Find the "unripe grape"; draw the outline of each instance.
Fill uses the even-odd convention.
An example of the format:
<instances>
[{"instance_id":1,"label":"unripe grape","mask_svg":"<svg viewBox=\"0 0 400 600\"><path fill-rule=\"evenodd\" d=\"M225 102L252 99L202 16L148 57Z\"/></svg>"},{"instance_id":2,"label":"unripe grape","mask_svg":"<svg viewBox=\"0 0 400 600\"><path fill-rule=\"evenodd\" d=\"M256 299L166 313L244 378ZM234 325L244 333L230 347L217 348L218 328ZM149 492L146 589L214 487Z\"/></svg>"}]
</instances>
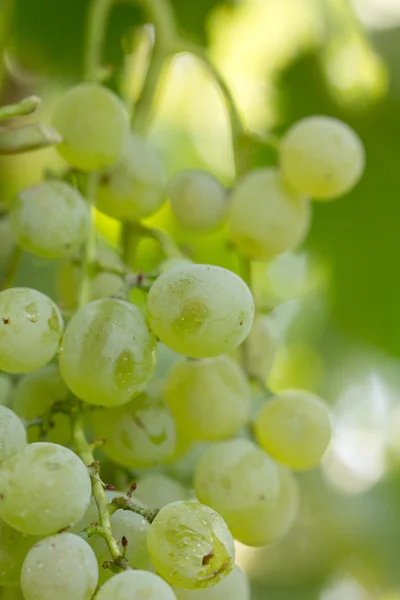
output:
<instances>
[{"instance_id":1,"label":"unripe grape","mask_svg":"<svg viewBox=\"0 0 400 600\"><path fill-rule=\"evenodd\" d=\"M27 445L18 453L0 465L0 517L17 530L30 535L48 535L71 526L82 518L89 504L91 493L90 478L86 467L77 455L67 448L55 444L42 442Z\"/></svg>"},{"instance_id":2,"label":"unripe grape","mask_svg":"<svg viewBox=\"0 0 400 600\"><path fill-rule=\"evenodd\" d=\"M118 574L113 577L102 586L96 595L96 600L133 600L137 599L156 600L177 600L170 586L157 575L146 571L136 570L131 570Z\"/></svg>"},{"instance_id":3,"label":"unripe grape","mask_svg":"<svg viewBox=\"0 0 400 600\"><path fill-rule=\"evenodd\" d=\"M251 376L265 382L268 377L272 367L276 353L276 343L273 337L265 317L260 315L255 318L251 331L246 341L246 372Z\"/></svg>"},{"instance_id":4,"label":"unripe grape","mask_svg":"<svg viewBox=\"0 0 400 600\"><path fill-rule=\"evenodd\" d=\"M28 553L22 566L21 579L21 586L25 600L87 600L93 596L98 582L98 568L96 558L92 549L81 537L70 533L61 533L61 534L46 538L35 545Z\"/></svg>"},{"instance_id":5,"label":"unripe grape","mask_svg":"<svg viewBox=\"0 0 400 600\"><path fill-rule=\"evenodd\" d=\"M225 355L213 358L194 361L188 359L175 365L171 371L166 381L165 396L179 429L185 431L186 436L192 440L207 441L214 441L230 437L237 433L239 429L245 425L249 417L251 399L249 387L245 376L241 369L235 361Z\"/></svg>"},{"instance_id":6,"label":"unripe grape","mask_svg":"<svg viewBox=\"0 0 400 600\"><path fill-rule=\"evenodd\" d=\"M54 356L58 350L63 328L63 322L59 310L52 300L43 294L35 290L27 288L12 288L0 292L0 369L12 373L27 373L39 369L48 363Z\"/></svg>"},{"instance_id":7,"label":"unripe grape","mask_svg":"<svg viewBox=\"0 0 400 600\"><path fill-rule=\"evenodd\" d=\"M151 287L148 297L148 316L151 328L162 342L177 352L196 358L212 357L229 352L239 345L246 337L251 329L254 313L254 302L250 290L242 279L232 272L217 266L195 264L174 268L162 274Z\"/></svg>"},{"instance_id":8,"label":"unripe grape","mask_svg":"<svg viewBox=\"0 0 400 600\"><path fill-rule=\"evenodd\" d=\"M174 451L176 438L174 421L170 412L162 400L157 397L152 397L146 394L142 394L123 406L106 409L99 409L93 413L93 427L95 436L99 439L105 439L104 451L107 456L117 463L130 468L141 468L153 466L164 462Z\"/></svg>"},{"instance_id":9,"label":"unripe grape","mask_svg":"<svg viewBox=\"0 0 400 600\"><path fill-rule=\"evenodd\" d=\"M24 425L15 412L0 404L0 463L21 451L27 445L27 437Z\"/></svg>"},{"instance_id":10,"label":"unripe grape","mask_svg":"<svg viewBox=\"0 0 400 600\"><path fill-rule=\"evenodd\" d=\"M210 588L195 590L186 590L178 588L174 589L177 600L250 600L250 585L246 575L236 564L231 572L214 586Z\"/></svg>"},{"instance_id":11,"label":"unripe grape","mask_svg":"<svg viewBox=\"0 0 400 600\"><path fill-rule=\"evenodd\" d=\"M271 512L275 506L279 497L280 487L279 469L275 463L264 451L248 440L242 439L235 439L211 445L202 456L196 468L194 480L194 485L197 496L200 501L215 509L225 519L235 538L246 543L243 536L243 525L249 517L254 522Z\"/></svg>"},{"instance_id":12,"label":"unripe grape","mask_svg":"<svg viewBox=\"0 0 400 600\"><path fill-rule=\"evenodd\" d=\"M356 184L360 178L364 169L365 159L365 154L362 142L356 133L346 123L327 116L311 116L303 119L295 123L286 133L281 142L280 149L280 160L282 171L284 176L294 189L301 193L319 200L329 200L349 192Z\"/></svg>"},{"instance_id":13,"label":"unripe grape","mask_svg":"<svg viewBox=\"0 0 400 600\"><path fill-rule=\"evenodd\" d=\"M124 301L113 299L99 299L88 304L75 313L66 328L59 359L60 369L63 378L67 385L77 397L91 404L103 406L117 406L128 402L146 386L153 373L155 357L155 338L148 330L142 314L138 308Z\"/></svg>"},{"instance_id":14,"label":"unripe grape","mask_svg":"<svg viewBox=\"0 0 400 600\"><path fill-rule=\"evenodd\" d=\"M212 509L197 502L179 501L169 504L161 509L151 525L148 535L148 547L153 563L160 574L169 584L188 589L205 588L215 585L233 569L235 554L234 542L230 532L222 517Z\"/></svg>"},{"instance_id":15,"label":"unripe grape","mask_svg":"<svg viewBox=\"0 0 400 600\"><path fill-rule=\"evenodd\" d=\"M47 181L37 185L24 189L17 196L12 205L10 213L12 226L19 244L23 249L43 258L52 259L66 258L76 254L88 236L90 227L90 210L88 204L77 190L67 183L60 181Z\"/></svg>"},{"instance_id":16,"label":"unripe grape","mask_svg":"<svg viewBox=\"0 0 400 600\"><path fill-rule=\"evenodd\" d=\"M189 491L179 482L161 473L151 473L139 478L136 491L139 495L147 507L152 509L161 508L173 502L181 500L189 500Z\"/></svg>"},{"instance_id":17,"label":"unripe grape","mask_svg":"<svg viewBox=\"0 0 400 600\"><path fill-rule=\"evenodd\" d=\"M37 537L27 535L18 531L11 527L4 521L0 518L0 540L1 544L0 557L0 586L15 586L19 584L21 573L21 568L27 553L34 544L38 541Z\"/></svg>"},{"instance_id":18,"label":"unripe grape","mask_svg":"<svg viewBox=\"0 0 400 600\"><path fill-rule=\"evenodd\" d=\"M106 214L121 221L136 221L154 213L160 208L164 201L164 187L165 177L164 168L160 158L155 150L142 138L136 135L130 135L122 154L116 163L102 173L97 198L97 207Z\"/></svg>"},{"instance_id":19,"label":"unripe grape","mask_svg":"<svg viewBox=\"0 0 400 600\"><path fill-rule=\"evenodd\" d=\"M315 467L320 461L329 443L331 436L331 428L329 414L327 407L318 397L306 392L295 390L290 390L266 403L257 416L254 425L254 429L256 437L261 446L277 460L293 469L309 469Z\"/></svg>"},{"instance_id":20,"label":"unripe grape","mask_svg":"<svg viewBox=\"0 0 400 600\"><path fill-rule=\"evenodd\" d=\"M268 260L300 244L307 234L310 223L310 205L309 201L292 190L284 181L278 169L274 168L261 168L250 172L240 179L231 193L230 200L229 223L231 238L241 252L251 260Z\"/></svg>"},{"instance_id":21,"label":"unripe grape","mask_svg":"<svg viewBox=\"0 0 400 600\"><path fill-rule=\"evenodd\" d=\"M63 158L71 165L85 171L94 171L103 169L114 163L121 153L128 135L129 125L122 103L116 95L105 87L95 83L81 83L71 88L62 95L57 104L53 113L52 124L64 140L56 148Z\"/></svg>"},{"instance_id":22,"label":"unripe grape","mask_svg":"<svg viewBox=\"0 0 400 600\"><path fill-rule=\"evenodd\" d=\"M180 225L185 229L191 231L206 232L220 226L225 216L227 204L227 193L225 188L217 178L210 173L199 169L188 169L179 172L168 182L167 191L170 201L172 211Z\"/></svg>"}]
</instances>

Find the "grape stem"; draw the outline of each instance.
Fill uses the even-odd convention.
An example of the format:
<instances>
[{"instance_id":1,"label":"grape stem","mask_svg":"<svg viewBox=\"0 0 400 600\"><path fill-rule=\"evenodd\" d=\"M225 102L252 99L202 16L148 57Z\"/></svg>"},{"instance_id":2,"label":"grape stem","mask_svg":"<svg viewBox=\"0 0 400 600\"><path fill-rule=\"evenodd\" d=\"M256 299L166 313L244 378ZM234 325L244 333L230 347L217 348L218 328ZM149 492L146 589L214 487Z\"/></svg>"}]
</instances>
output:
<instances>
[{"instance_id":1,"label":"grape stem","mask_svg":"<svg viewBox=\"0 0 400 600\"><path fill-rule=\"evenodd\" d=\"M1 107L0 108L0 122L1 122L14 117L23 116L31 114L37 109L41 102L41 99L37 96L29 96L18 103Z\"/></svg>"}]
</instances>

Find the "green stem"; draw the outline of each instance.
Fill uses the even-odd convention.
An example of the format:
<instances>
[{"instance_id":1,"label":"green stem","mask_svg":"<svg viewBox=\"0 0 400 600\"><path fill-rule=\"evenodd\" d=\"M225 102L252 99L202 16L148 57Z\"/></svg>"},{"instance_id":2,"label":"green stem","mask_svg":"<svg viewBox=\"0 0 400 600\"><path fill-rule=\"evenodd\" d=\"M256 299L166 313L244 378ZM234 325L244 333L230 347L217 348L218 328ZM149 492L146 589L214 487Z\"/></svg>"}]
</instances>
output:
<instances>
[{"instance_id":1,"label":"green stem","mask_svg":"<svg viewBox=\"0 0 400 600\"><path fill-rule=\"evenodd\" d=\"M40 98L36 96L30 96L15 104L0 107L0 122L15 117L28 115L32 113L37 109L41 102Z\"/></svg>"},{"instance_id":2,"label":"green stem","mask_svg":"<svg viewBox=\"0 0 400 600\"><path fill-rule=\"evenodd\" d=\"M92 0L89 6L89 10L87 19L86 38L86 49L84 59L84 80L89 81L97 81L100 77L102 62L102 53L106 35L108 19L114 0Z\"/></svg>"},{"instance_id":3,"label":"green stem","mask_svg":"<svg viewBox=\"0 0 400 600\"><path fill-rule=\"evenodd\" d=\"M118 544L112 533L110 518L109 504L100 478L99 469L93 455L92 447L86 439L82 413L78 408L75 412L73 419L72 431L74 443L77 453L89 469L92 485L92 491L98 511L101 530L101 536L106 542L115 565L125 570L130 569L129 565L125 558L121 554ZM95 533L99 534L99 530Z\"/></svg>"},{"instance_id":4,"label":"green stem","mask_svg":"<svg viewBox=\"0 0 400 600\"><path fill-rule=\"evenodd\" d=\"M62 140L59 134L52 128L40 123L29 123L27 125L0 130L0 154L16 154L44 148L54 145L59 144Z\"/></svg>"}]
</instances>

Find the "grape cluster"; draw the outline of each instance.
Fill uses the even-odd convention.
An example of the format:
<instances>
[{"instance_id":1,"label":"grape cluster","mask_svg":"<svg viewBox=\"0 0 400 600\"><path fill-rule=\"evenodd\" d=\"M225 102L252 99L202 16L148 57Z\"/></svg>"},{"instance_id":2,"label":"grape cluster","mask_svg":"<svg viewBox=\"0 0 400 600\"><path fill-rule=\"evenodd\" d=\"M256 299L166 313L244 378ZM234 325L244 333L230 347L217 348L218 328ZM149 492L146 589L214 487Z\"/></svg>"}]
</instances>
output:
<instances>
[{"instance_id":1,"label":"grape cluster","mask_svg":"<svg viewBox=\"0 0 400 600\"><path fill-rule=\"evenodd\" d=\"M149 600L249 600L250 594L246 576L235 564L235 540L254 547L277 543L297 521L300 491L293 471L311 469L319 463L330 441L331 427L327 406L321 399L301 390L290 390L273 398L264 385L274 357L274 340L254 302L251 288L238 274L216 265L196 264L170 240L138 221L154 214L168 197L172 212L181 228L206 234L227 224L231 242L244 260L265 261L299 245L307 234L311 216L310 199L329 200L350 191L362 174L364 159L362 143L346 124L324 116L304 119L291 127L279 144L280 166L245 172L229 190L212 174L196 169L184 170L166 181L162 160L144 137L130 133L124 106L111 91L96 83L83 83L65 93L54 110L53 125L63 138L58 152L95 192L86 198L77 178L48 179L19 193L12 204L9 215L0 221L1 261L7 262L16 247L48 260L63 259L58 271L63 307L37 290L11 286L0 292L0 410L0 585L10 589L4 597L29 600L127 600L145 598ZM155 273L132 273L130 258L103 246L93 247L93 218L90 204L122 223L123 231L159 240L165 255ZM131 292L135 287L148 294L145 306L133 303ZM254 395L263 393L262 405L255 410ZM98 446L100 461L92 455Z\"/></svg>"}]
</instances>

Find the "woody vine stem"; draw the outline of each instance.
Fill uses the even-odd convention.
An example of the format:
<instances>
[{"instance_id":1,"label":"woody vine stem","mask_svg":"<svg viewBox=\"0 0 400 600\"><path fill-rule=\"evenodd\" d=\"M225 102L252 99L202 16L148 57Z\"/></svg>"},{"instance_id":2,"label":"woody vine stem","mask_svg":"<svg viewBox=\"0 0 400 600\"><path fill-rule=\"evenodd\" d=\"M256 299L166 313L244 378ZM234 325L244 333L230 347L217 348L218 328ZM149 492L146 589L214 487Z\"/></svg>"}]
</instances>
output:
<instances>
[{"instance_id":1,"label":"woody vine stem","mask_svg":"<svg viewBox=\"0 0 400 600\"><path fill-rule=\"evenodd\" d=\"M142 90L133 112L131 123L133 130L142 134L146 132L151 119L161 74L168 62L178 53L187 52L197 57L207 68L224 97L230 120L235 165L237 174L241 174L247 170L248 154L250 138L246 133L244 126L232 95L224 79L202 48L184 39L178 34L169 0L134 0L141 4L154 28L155 34L155 41ZM83 461L88 467L92 483L92 492L98 509L99 523L82 532L82 536L100 535L106 542L112 558L105 566L114 570L130 569L129 565L124 557L122 549L112 533L110 518L113 512L119 508L131 510L140 514L151 522L157 512L142 509L126 498L119 498L109 504L105 491L105 484L101 481L99 464L95 459L94 454L95 444L90 444L86 438L81 407L78 402L72 409L72 427L74 444L77 452ZM102 68L102 54L107 27L108 18L115 0L92 0L89 10L86 34L86 50L84 60L84 80L89 81L98 81L102 79L104 72ZM97 232L95 223L93 219L90 235L84 249L81 270L81 278L77 304L80 309L89 301L90 293L91 268L96 259ZM165 252L170 255L179 255L179 250L164 232L148 229L138 233L156 239L162 245ZM86 196L89 202L96 205L97 174L88 174L86 180ZM249 264L246 260L242 267L242 275L250 285L250 271ZM129 237L133 230L129 229L122 232L122 239Z\"/></svg>"}]
</instances>

